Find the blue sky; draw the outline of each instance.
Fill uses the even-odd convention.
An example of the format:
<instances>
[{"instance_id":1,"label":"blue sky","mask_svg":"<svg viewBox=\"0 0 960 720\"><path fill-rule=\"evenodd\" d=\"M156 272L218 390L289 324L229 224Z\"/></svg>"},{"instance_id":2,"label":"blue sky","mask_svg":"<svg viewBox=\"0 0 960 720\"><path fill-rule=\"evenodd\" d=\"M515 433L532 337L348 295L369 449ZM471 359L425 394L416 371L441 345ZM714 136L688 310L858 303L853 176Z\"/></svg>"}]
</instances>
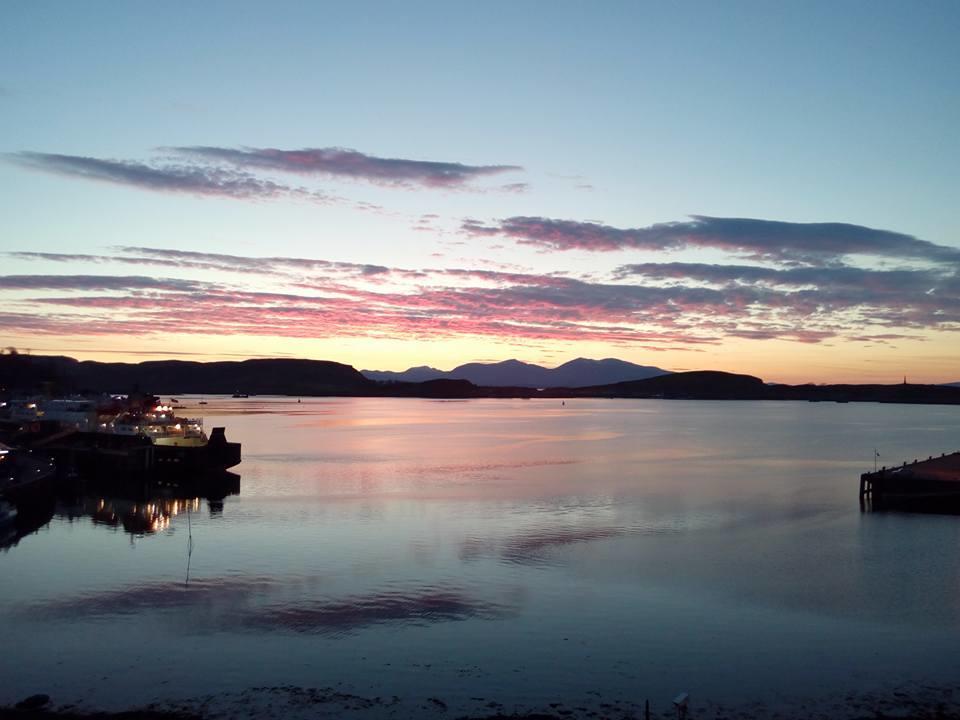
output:
<instances>
[{"instance_id":1,"label":"blue sky","mask_svg":"<svg viewBox=\"0 0 960 720\"><path fill-rule=\"evenodd\" d=\"M938 3L389 3L5 3L0 10L0 195L0 251L97 255L99 262L5 255L4 275L131 275L131 267L105 260L118 245L252 257L291 257L419 270L493 268L608 285L624 264L677 262L737 265L744 251L702 243L671 250L632 247L610 251L546 247L514 235L482 236L463 231L465 219L490 224L506 218L535 217L628 229L687 222L690 215L797 223L841 223L902 234L947 248L959 247L960 101L960 3ZM270 335L275 352L323 357L362 366L440 365L516 356L549 364L577 355L611 355L673 367L719 367L769 374L787 358L803 364L786 375L884 377L905 366L943 380L956 346L955 265L946 260L866 253L842 261L860 268L939 270L944 310L933 319L895 318L873 301L832 319L807 308L772 320L762 297L746 300L756 306L747 328L736 313L670 302L691 320L678 329L643 320L647 305L623 305L624 318L593 315L583 322L618 327L589 341L558 329L576 321L580 286L550 306L552 327L530 332L502 311L473 307L502 324L499 329L460 326L461 311L421 309L416 332L384 315L381 333L347 313L336 338ZM243 172L336 198L325 203L290 197L228 197L83 177L51 164L50 154L181 169L199 161L166 148L352 149L366 157L519 168L442 186L244 166ZM44 317L81 319L95 310L79 301L105 291L81 283L70 289L70 312L50 300L65 294L11 280L0 293L19 310L4 332L13 344L93 356L110 349L133 356L144 342L209 357L263 353L263 342L244 325L184 333L147 329L156 315L141 316L144 331L133 338L130 324L66 333L64 323L43 325ZM140 267L137 274L221 282L232 289L278 290L278 279L205 268ZM396 277L394 290L421 292L415 280ZM796 329L815 326L823 337L797 340ZM695 326L707 343L686 344ZM657 332L664 337L653 358L648 350ZM22 152L44 155L25 164Z\"/></svg>"}]
</instances>

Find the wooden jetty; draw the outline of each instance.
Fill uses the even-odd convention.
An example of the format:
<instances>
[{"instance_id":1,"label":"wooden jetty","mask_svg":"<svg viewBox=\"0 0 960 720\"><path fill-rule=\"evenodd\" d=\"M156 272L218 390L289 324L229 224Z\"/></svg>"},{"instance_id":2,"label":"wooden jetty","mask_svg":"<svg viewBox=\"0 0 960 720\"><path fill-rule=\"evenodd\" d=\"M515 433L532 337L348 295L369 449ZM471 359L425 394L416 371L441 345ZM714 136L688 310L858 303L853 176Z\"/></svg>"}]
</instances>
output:
<instances>
[{"instance_id":1,"label":"wooden jetty","mask_svg":"<svg viewBox=\"0 0 960 720\"><path fill-rule=\"evenodd\" d=\"M931 456L924 460L919 460L892 467L884 467L873 472L863 473L860 478L860 501L862 507L871 506L874 510L889 507L913 508L931 511L939 510L953 512L960 509L960 451L935 457Z\"/></svg>"}]
</instances>

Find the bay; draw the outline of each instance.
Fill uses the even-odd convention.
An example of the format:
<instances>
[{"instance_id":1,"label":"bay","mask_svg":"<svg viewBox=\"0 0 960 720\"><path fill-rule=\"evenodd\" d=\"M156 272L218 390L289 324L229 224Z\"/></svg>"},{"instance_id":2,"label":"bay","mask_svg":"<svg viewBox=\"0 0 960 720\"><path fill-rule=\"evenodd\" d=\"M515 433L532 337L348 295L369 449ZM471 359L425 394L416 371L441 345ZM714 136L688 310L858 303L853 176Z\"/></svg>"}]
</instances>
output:
<instances>
[{"instance_id":1,"label":"bay","mask_svg":"<svg viewBox=\"0 0 960 720\"><path fill-rule=\"evenodd\" d=\"M957 682L954 667L960 626L960 517L860 511L857 476L872 467L875 449L886 464L952 451L960 447L960 407L865 404L619 400L469 400L274 398L181 400L243 445L239 494L220 499L152 497L153 526L104 522L131 510L131 502L108 496L61 500L51 521L0 553L0 705L39 691L88 707L117 709L154 703L236 701L257 688L322 688L380 702L339 705L360 716L526 709L651 702L662 709L681 690L698 700L723 704L813 702L820 698Z\"/></svg>"}]
</instances>

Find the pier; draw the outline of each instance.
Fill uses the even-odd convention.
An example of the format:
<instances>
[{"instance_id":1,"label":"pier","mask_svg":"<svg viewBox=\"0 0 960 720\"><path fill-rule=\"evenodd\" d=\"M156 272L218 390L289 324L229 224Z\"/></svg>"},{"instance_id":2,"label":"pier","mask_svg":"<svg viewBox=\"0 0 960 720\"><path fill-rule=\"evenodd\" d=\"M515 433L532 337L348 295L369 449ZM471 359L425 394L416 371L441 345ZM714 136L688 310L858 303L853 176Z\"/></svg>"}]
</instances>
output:
<instances>
[{"instance_id":1,"label":"pier","mask_svg":"<svg viewBox=\"0 0 960 720\"><path fill-rule=\"evenodd\" d=\"M14 446L54 460L60 476L77 475L86 478L123 478L138 479L166 478L177 479L222 472L241 463L241 444L227 441L224 427L213 427L209 437L168 440L149 436L145 433L133 434L84 431L69 427L64 428L56 421L40 421L25 426L10 422L0 436Z\"/></svg>"},{"instance_id":2,"label":"pier","mask_svg":"<svg viewBox=\"0 0 960 720\"><path fill-rule=\"evenodd\" d=\"M901 466L886 467L860 475L859 496L862 509L879 509L894 507L932 511L955 512L960 509L960 451L935 457L931 456L924 460L915 459L912 463L904 462Z\"/></svg>"}]
</instances>

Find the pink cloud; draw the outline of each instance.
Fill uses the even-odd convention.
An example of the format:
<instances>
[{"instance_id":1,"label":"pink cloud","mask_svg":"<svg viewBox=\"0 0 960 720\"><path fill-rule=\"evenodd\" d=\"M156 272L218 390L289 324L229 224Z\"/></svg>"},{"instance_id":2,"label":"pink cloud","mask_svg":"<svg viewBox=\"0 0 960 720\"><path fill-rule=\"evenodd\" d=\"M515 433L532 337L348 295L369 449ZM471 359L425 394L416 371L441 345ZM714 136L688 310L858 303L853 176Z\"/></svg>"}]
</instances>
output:
<instances>
[{"instance_id":1,"label":"pink cloud","mask_svg":"<svg viewBox=\"0 0 960 720\"><path fill-rule=\"evenodd\" d=\"M623 266L612 283L553 274L474 268L429 268L417 270L298 257L255 257L165 249L131 247L114 256L89 256L94 263L130 260L137 262L262 274L274 289L262 292L228 283L117 275L0 275L0 293L17 292L0 321L0 329L32 332L83 334L195 333L290 337L458 338L467 336L523 342L593 341L663 347L694 347L719 342L724 338L779 339L807 343L837 338L893 337L920 329L960 330L960 295L952 274L935 271L874 271L845 267L780 269L675 263ZM21 260L76 262L81 257L25 252L16 255Z\"/></svg>"}]
</instances>

